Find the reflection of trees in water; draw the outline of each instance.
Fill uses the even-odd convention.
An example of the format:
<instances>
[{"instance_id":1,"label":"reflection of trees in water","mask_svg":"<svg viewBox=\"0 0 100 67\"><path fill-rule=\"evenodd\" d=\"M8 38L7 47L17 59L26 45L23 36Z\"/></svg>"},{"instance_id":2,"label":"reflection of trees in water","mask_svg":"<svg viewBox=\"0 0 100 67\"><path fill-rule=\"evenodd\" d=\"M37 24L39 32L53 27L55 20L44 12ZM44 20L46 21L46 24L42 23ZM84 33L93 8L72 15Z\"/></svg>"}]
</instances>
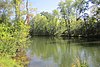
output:
<instances>
[{"instance_id":1,"label":"reflection of trees in water","mask_svg":"<svg viewBox=\"0 0 100 67\"><path fill-rule=\"evenodd\" d=\"M42 37L35 37L32 39L32 43L30 47L30 48L32 51L32 55L34 55L34 54L40 57L41 55L42 59L48 59L49 57L53 57L53 60L59 64L61 66L59 67L63 67L70 66L74 61L75 63L75 58L79 57L82 61L83 60L88 61L88 63L93 63L91 64L97 66L98 63L99 65L100 59L99 54L100 56L100 54L98 50L100 47L96 48L98 47L87 47L81 46L81 43L75 43L74 41L74 43L70 41L61 39L62 38L56 38ZM93 45L91 43L88 43L84 45L91 45L89 44Z\"/></svg>"},{"instance_id":2,"label":"reflection of trees in water","mask_svg":"<svg viewBox=\"0 0 100 67\"><path fill-rule=\"evenodd\" d=\"M89 45L84 47L83 46L82 51L84 50L84 56L80 58L84 58L84 61L85 59L88 63L88 64L92 65L89 67L93 66L91 67L99 67L100 65L100 52L99 51L100 47L98 46L94 46L94 44L97 45L99 44L97 43L88 43L86 44L85 42L85 45ZM92 46L92 45L93 45L93 46Z\"/></svg>"}]
</instances>

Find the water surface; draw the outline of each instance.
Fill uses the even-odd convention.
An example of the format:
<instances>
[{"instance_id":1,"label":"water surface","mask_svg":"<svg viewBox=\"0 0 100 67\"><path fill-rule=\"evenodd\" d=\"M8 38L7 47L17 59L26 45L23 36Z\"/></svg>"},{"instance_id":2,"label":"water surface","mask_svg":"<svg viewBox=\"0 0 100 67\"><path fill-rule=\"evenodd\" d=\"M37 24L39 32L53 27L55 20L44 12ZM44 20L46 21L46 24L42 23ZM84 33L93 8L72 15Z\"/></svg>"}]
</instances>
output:
<instances>
[{"instance_id":1,"label":"water surface","mask_svg":"<svg viewBox=\"0 0 100 67\"><path fill-rule=\"evenodd\" d=\"M100 41L97 39L89 38L91 39L81 38L77 38L79 39L74 38L68 39L69 38L64 38L58 37L60 38L54 37L56 38L52 37L34 37L30 40L32 41L27 53L30 58L30 62L28 66L29 67L70 67L74 64L75 64L77 59L81 60L81 62L85 62L87 63L89 67L100 67Z\"/></svg>"}]
</instances>

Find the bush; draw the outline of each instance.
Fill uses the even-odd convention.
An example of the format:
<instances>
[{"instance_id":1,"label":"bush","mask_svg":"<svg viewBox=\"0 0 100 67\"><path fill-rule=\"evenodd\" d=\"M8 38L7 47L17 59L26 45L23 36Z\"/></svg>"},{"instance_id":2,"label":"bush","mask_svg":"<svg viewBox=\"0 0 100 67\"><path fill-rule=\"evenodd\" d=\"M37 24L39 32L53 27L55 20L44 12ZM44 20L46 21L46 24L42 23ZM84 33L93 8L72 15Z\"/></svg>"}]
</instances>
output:
<instances>
[{"instance_id":1,"label":"bush","mask_svg":"<svg viewBox=\"0 0 100 67\"><path fill-rule=\"evenodd\" d=\"M8 24L3 24L5 23L0 24L0 56L5 56L3 57L9 56L9 60L10 58L12 62L12 57L15 57L18 53L17 54L18 50L20 53L22 49L24 52L25 47L26 49L28 45L26 45L27 41L27 37L29 32L29 28L30 28L27 24L26 26L23 22L19 22L13 25L11 24L6 23ZM9 62L4 61L2 62L6 62L2 64L1 62L1 65L4 65ZM7 60L4 58L3 58L3 59ZM6 67L5 65L4 67ZM12 67L14 67L13 65Z\"/></svg>"}]
</instances>

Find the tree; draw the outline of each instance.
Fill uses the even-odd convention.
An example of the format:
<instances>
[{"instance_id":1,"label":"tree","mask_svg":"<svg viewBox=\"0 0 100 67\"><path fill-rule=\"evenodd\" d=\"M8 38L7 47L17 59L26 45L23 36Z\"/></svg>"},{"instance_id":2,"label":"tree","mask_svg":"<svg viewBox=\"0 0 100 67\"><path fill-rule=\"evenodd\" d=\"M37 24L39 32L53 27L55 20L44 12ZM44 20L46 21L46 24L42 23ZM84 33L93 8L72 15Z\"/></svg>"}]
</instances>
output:
<instances>
[{"instance_id":1,"label":"tree","mask_svg":"<svg viewBox=\"0 0 100 67\"><path fill-rule=\"evenodd\" d=\"M58 6L59 6L58 9L59 7L62 17L63 18L64 18L66 23L67 31L68 36L70 36L70 26L71 20L70 16L73 14L72 11L72 4L73 0L65 0L65 2L63 1L60 2ZM65 30L65 32L66 32L66 31Z\"/></svg>"},{"instance_id":2,"label":"tree","mask_svg":"<svg viewBox=\"0 0 100 67\"><path fill-rule=\"evenodd\" d=\"M15 10L15 18L17 22L20 21L21 12L20 11L20 7L22 0L13 0L13 2Z\"/></svg>"},{"instance_id":3,"label":"tree","mask_svg":"<svg viewBox=\"0 0 100 67\"><path fill-rule=\"evenodd\" d=\"M56 9L52 11L54 16L58 18L59 18L59 14L60 15L58 10Z\"/></svg>"},{"instance_id":4,"label":"tree","mask_svg":"<svg viewBox=\"0 0 100 67\"><path fill-rule=\"evenodd\" d=\"M12 13L12 8L11 1L7 0L0 0L0 23L3 23L1 22L5 23L9 21L10 17L13 12Z\"/></svg>"},{"instance_id":5,"label":"tree","mask_svg":"<svg viewBox=\"0 0 100 67\"><path fill-rule=\"evenodd\" d=\"M29 24L30 19L28 6L29 2L28 0L26 2L26 8L27 16L26 14L25 24Z\"/></svg>"},{"instance_id":6,"label":"tree","mask_svg":"<svg viewBox=\"0 0 100 67\"><path fill-rule=\"evenodd\" d=\"M41 15L46 17L46 18L50 20L53 19L53 15L51 13L47 12L44 12L44 11L40 13Z\"/></svg>"}]
</instances>

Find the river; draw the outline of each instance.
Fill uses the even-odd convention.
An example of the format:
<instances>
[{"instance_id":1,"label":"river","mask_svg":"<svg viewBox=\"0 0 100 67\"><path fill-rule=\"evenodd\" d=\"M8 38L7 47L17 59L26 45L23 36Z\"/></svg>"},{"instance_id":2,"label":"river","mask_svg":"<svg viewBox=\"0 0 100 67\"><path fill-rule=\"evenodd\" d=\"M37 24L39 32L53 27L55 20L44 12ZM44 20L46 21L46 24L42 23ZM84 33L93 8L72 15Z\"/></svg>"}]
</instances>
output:
<instances>
[{"instance_id":1,"label":"river","mask_svg":"<svg viewBox=\"0 0 100 67\"><path fill-rule=\"evenodd\" d=\"M88 38L90 39L84 38L70 38L54 37L35 37L31 38L31 44L27 51L27 56L30 57L30 64L29 62L28 67L72 67L73 64L78 64L79 62L83 63L85 63L90 67L100 67L100 50L99 52L100 48L100 39ZM78 62L78 60L79 60L81 61Z\"/></svg>"}]
</instances>

